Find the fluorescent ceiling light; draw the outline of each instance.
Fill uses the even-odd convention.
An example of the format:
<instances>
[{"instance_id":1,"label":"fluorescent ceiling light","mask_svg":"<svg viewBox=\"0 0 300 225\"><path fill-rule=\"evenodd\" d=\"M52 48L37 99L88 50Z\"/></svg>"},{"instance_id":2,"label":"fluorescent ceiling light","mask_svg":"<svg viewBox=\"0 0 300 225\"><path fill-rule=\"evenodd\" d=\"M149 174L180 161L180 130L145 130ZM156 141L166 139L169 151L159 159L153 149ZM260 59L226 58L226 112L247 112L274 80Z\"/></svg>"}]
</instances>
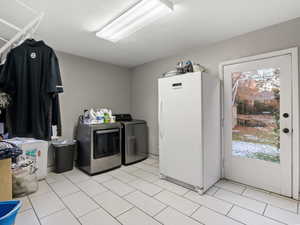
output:
<instances>
[{"instance_id":1,"label":"fluorescent ceiling light","mask_svg":"<svg viewBox=\"0 0 300 225\"><path fill-rule=\"evenodd\" d=\"M117 42L122 39L134 33L162 17L172 12L173 10L173 3L167 0L142 0L127 10L122 14L113 20L105 26L98 32L95 34L99 37L113 42Z\"/></svg>"}]
</instances>

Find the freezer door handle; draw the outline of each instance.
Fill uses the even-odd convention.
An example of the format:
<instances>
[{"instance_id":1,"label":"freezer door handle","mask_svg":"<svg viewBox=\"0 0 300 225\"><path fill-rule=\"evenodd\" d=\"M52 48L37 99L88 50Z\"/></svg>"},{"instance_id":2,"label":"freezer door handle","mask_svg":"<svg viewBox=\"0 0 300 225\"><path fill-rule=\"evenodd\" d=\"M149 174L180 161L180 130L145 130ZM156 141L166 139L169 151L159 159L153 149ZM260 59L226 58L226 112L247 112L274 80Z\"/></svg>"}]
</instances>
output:
<instances>
[{"instance_id":1,"label":"freezer door handle","mask_svg":"<svg viewBox=\"0 0 300 225\"><path fill-rule=\"evenodd\" d=\"M160 138L163 138L164 134L163 129L163 100L160 100L159 115L159 132Z\"/></svg>"}]
</instances>

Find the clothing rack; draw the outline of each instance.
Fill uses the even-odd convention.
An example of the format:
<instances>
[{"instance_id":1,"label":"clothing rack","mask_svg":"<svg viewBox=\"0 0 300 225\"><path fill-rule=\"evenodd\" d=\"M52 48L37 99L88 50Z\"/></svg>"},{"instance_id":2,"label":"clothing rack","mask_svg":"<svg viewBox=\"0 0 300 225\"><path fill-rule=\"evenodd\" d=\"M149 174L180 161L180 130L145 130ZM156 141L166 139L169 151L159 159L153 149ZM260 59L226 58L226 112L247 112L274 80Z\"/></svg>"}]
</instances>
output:
<instances>
[{"instance_id":1,"label":"clothing rack","mask_svg":"<svg viewBox=\"0 0 300 225\"><path fill-rule=\"evenodd\" d=\"M14 24L2 18L0 18L0 23L1 23L17 31L17 32L12 38L8 40L9 39L0 36L0 40L4 42L6 43L0 48L0 64L6 59L2 59L2 58L9 50L18 45L24 42L27 38L31 38L38 28L44 16L44 12L39 12L30 7L23 2L19 0L15 0L16 2L30 12L35 15L35 18L22 28L21 28Z\"/></svg>"}]
</instances>

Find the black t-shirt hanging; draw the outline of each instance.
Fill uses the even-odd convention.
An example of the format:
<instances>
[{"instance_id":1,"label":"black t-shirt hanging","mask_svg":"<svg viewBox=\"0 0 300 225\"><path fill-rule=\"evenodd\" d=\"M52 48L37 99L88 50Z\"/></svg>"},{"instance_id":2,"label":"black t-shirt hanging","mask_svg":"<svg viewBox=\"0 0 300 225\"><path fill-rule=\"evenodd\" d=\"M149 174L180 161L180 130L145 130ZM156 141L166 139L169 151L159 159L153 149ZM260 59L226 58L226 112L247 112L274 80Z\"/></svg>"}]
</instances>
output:
<instances>
[{"instance_id":1,"label":"black t-shirt hanging","mask_svg":"<svg viewBox=\"0 0 300 225\"><path fill-rule=\"evenodd\" d=\"M11 122L11 131L13 136L24 137L33 137L39 139L48 139L51 137L52 109L53 98L59 93L63 92L62 84L59 69L58 61L53 49L48 46L42 41L36 41L32 39L28 39L21 45L10 51L0 77L0 89L12 96L12 103L8 110Z\"/></svg>"}]
</instances>

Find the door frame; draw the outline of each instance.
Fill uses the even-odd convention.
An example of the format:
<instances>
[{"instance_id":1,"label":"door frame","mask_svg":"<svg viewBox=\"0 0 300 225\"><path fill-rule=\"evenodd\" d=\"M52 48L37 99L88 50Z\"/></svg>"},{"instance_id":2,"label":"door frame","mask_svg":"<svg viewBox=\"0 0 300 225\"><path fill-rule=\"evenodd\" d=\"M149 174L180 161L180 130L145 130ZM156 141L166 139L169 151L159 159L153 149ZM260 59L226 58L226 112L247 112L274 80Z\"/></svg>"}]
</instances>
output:
<instances>
[{"instance_id":1,"label":"door frame","mask_svg":"<svg viewBox=\"0 0 300 225\"><path fill-rule=\"evenodd\" d=\"M233 60L223 62L219 64L219 75L221 82L221 145L221 153L222 157L221 166L221 173L223 178L225 174L225 157L225 150L224 143L225 145L224 136L224 67L226 66L259 60L280 56L287 55L291 55L292 61L291 63L292 67L292 102L293 123L292 140L292 198L299 200L300 176L300 166L299 168L300 156L299 150L300 144L300 138L299 134L300 129L299 118L299 103L300 99L299 92L299 82L298 51L298 47L294 47L292 48L270 52L253 56L245 57Z\"/></svg>"}]
</instances>

